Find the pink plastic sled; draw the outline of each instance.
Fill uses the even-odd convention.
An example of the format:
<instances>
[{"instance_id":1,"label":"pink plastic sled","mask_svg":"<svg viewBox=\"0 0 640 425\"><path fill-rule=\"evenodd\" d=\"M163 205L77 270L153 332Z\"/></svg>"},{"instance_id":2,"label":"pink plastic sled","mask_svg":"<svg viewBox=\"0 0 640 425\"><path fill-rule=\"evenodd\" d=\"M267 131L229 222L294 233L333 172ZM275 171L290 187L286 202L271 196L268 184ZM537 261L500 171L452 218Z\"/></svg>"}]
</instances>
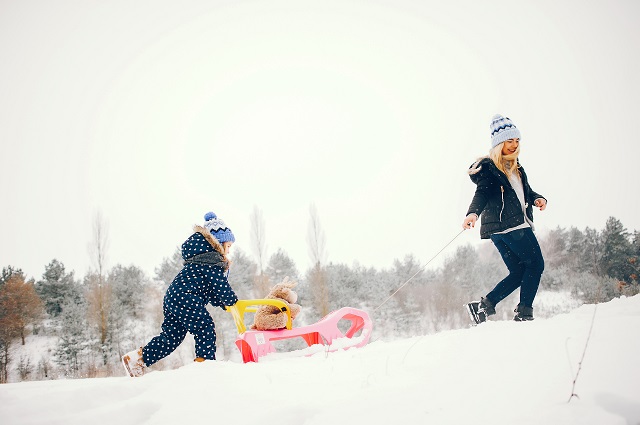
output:
<instances>
[{"instance_id":1,"label":"pink plastic sled","mask_svg":"<svg viewBox=\"0 0 640 425\"><path fill-rule=\"evenodd\" d=\"M371 336L372 324L368 314L364 311L355 308L345 307L330 313L318 322L311 325L293 328L289 311L283 301L271 299L259 299L255 300L240 300L232 307L226 309L233 315L238 331L236 344L241 353L244 363L251 362L258 362L260 358L276 352L273 341L297 338L303 338L308 347L317 346L319 350L308 350L308 354L319 351L330 352L353 347L361 347L367 344ZM252 329L247 330L244 321L244 312L255 312L258 305L273 305L287 313L288 320L286 329L261 331ZM350 327L343 333L337 324L343 320L351 323ZM359 331L363 331L359 335L355 336Z\"/></svg>"}]
</instances>

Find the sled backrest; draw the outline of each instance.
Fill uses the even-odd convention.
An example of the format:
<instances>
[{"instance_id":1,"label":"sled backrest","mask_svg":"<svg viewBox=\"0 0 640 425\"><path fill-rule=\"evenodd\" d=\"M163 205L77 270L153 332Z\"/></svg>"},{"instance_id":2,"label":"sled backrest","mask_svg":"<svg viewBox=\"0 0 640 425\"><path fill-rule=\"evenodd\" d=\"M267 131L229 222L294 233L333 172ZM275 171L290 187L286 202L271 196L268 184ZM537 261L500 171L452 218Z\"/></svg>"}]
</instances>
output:
<instances>
[{"instance_id":1,"label":"sled backrest","mask_svg":"<svg viewBox=\"0 0 640 425\"><path fill-rule=\"evenodd\" d=\"M284 301L275 299L252 299L248 300L238 300L234 306L226 306L226 311L231 313L237 328L239 336L246 331L246 326L244 322L244 314L248 312L251 313L255 313L261 305L270 305L278 308L287 314L287 320L286 329L292 329L292 323L291 312Z\"/></svg>"}]
</instances>

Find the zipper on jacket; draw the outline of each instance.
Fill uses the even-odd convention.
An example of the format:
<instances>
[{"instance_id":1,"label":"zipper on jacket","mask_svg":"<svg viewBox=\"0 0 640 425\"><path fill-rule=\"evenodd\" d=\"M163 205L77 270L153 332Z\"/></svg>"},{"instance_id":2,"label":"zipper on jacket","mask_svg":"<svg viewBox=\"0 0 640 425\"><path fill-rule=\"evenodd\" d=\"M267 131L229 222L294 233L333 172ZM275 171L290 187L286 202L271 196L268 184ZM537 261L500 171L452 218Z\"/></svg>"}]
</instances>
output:
<instances>
[{"instance_id":1,"label":"zipper on jacket","mask_svg":"<svg viewBox=\"0 0 640 425\"><path fill-rule=\"evenodd\" d=\"M501 192L502 206L499 217L499 220L501 223L502 219L502 215L504 208L504 186L501 186Z\"/></svg>"}]
</instances>

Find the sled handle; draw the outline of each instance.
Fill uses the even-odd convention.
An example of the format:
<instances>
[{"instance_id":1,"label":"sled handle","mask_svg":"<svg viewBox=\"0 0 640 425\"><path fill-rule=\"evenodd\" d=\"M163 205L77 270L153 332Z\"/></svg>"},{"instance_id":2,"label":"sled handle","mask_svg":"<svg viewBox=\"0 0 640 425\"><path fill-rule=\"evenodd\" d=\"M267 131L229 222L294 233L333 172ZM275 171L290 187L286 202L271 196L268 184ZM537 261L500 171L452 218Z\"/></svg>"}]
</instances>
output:
<instances>
[{"instance_id":1,"label":"sled handle","mask_svg":"<svg viewBox=\"0 0 640 425\"><path fill-rule=\"evenodd\" d=\"M292 329L292 321L291 312L286 303L283 301L275 299L252 299L248 300L239 300L232 306L225 306L226 310L232 315L239 334L243 334L246 330L246 326L244 322L244 313L251 312L255 313L258 309L260 305L270 305L279 308L281 311L286 313L287 317L286 329Z\"/></svg>"}]
</instances>

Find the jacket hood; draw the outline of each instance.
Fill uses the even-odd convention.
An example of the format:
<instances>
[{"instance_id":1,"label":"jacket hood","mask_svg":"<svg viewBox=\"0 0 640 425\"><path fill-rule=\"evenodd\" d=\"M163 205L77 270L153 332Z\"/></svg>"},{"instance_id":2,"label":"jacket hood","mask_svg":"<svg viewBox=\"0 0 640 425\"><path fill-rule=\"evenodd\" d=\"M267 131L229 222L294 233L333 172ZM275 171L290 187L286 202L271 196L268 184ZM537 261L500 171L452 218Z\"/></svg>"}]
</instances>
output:
<instances>
[{"instance_id":1,"label":"jacket hood","mask_svg":"<svg viewBox=\"0 0 640 425\"><path fill-rule=\"evenodd\" d=\"M468 174L471 176L480 172L487 161L490 161L489 156L484 156L479 158L469 167Z\"/></svg>"},{"instance_id":2,"label":"jacket hood","mask_svg":"<svg viewBox=\"0 0 640 425\"><path fill-rule=\"evenodd\" d=\"M477 159L469 168L467 172L473 182L477 184L480 177L486 173L491 173L497 178L505 184L508 184L508 177L502 172L497 168L489 156L484 156ZM518 167L521 167L518 160Z\"/></svg>"},{"instance_id":3,"label":"jacket hood","mask_svg":"<svg viewBox=\"0 0 640 425\"><path fill-rule=\"evenodd\" d=\"M484 156L477 159L469 168L467 172L470 178L473 182L477 184L480 176L488 172L492 172L497 175L501 174L491 159L487 156Z\"/></svg>"},{"instance_id":4,"label":"jacket hood","mask_svg":"<svg viewBox=\"0 0 640 425\"><path fill-rule=\"evenodd\" d=\"M184 260L192 257L196 255L208 252L217 252L228 265L229 261L225 255L223 245L206 229L199 225L195 225L193 228L194 233L182 245L182 256ZM196 239L200 239L200 243L194 243Z\"/></svg>"},{"instance_id":5,"label":"jacket hood","mask_svg":"<svg viewBox=\"0 0 640 425\"><path fill-rule=\"evenodd\" d=\"M214 250L223 255L224 255L224 249L219 241L204 227L199 225L195 225L192 230L196 233L200 233L209 243L214 249Z\"/></svg>"}]
</instances>

